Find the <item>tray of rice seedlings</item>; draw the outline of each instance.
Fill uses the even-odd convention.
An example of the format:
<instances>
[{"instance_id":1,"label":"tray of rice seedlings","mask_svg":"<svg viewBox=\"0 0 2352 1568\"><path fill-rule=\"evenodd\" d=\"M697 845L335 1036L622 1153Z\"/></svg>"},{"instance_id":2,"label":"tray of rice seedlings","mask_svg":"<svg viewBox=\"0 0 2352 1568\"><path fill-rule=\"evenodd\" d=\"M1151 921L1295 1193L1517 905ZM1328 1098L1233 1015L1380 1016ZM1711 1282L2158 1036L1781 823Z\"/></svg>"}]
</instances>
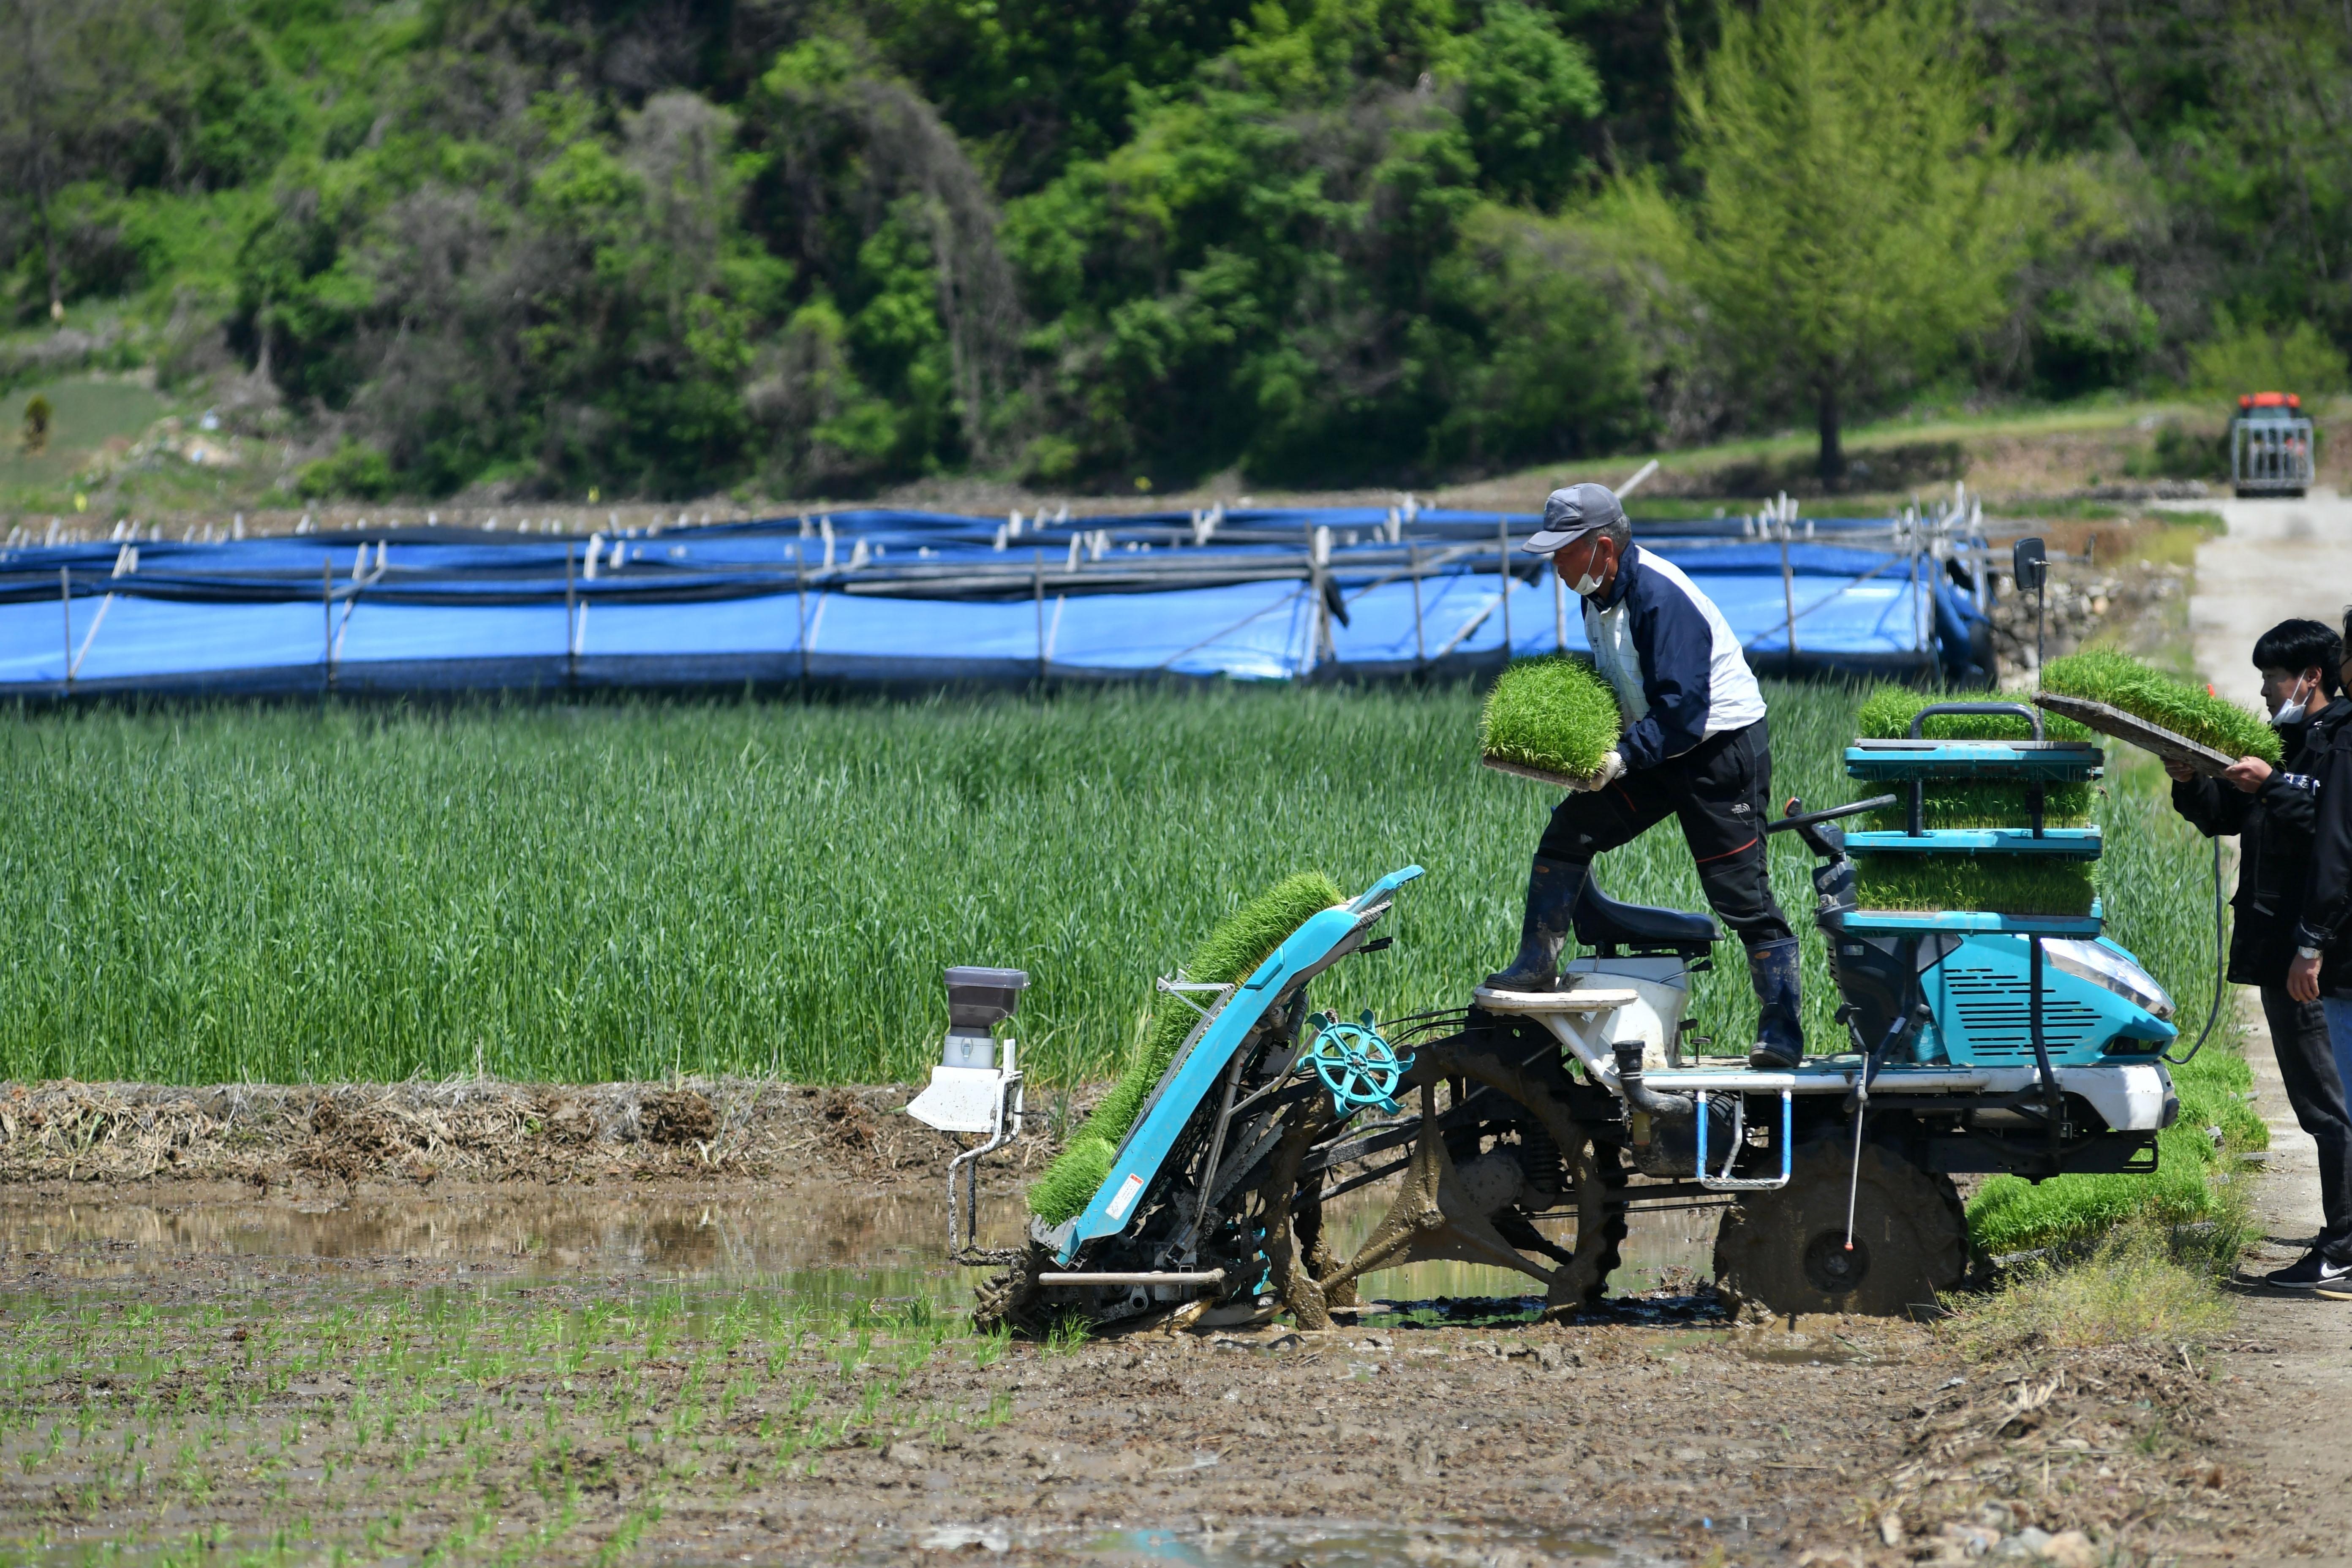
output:
<instances>
[{"instance_id":1,"label":"tray of rice seedlings","mask_svg":"<svg viewBox=\"0 0 2352 1568\"><path fill-rule=\"evenodd\" d=\"M1622 727L1619 708L1609 686L1586 664L1559 655L1515 661L1501 674L1485 701L1480 724L1481 760L1486 766L1517 776L1572 788L1581 787L1599 773L1605 755L1616 742Z\"/></svg>"},{"instance_id":2,"label":"tray of rice seedlings","mask_svg":"<svg viewBox=\"0 0 2352 1568\"><path fill-rule=\"evenodd\" d=\"M2276 766L2284 756L2276 730L2260 717L2210 692L2168 679L2137 659L2109 649L2091 649L2050 662L2035 701L2043 708L2171 761L2179 761L2206 776L2216 776L2242 757L2255 756Z\"/></svg>"},{"instance_id":3,"label":"tray of rice seedlings","mask_svg":"<svg viewBox=\"0 0 2352 1568\"><path fill-rule=\"evenodd\" d=\"M1985 911L2010 915L2087 916L2096 895L2093 873L2101 842L2089 824L2095 785L2089 778L2042 778L2043 838L2027 839L2018 834L1983 831L2030 827L2034 777L2051 753L2021 751L2007 763L1995 757L1971 760L1961 773L1913 774L1921 791L1921 837L1909 835L1907 780L1895 787L1896 802L1868 814L1868 830L1850 836L1858 905L1868 910L1909 912ZM1949 698L1895 686L1881 686L1855 711L1860 742L1908 740L1924 707ZM2016 713L1928 714L1921 723L1919 740L2031 742L2034 734L2030 718ZM2043 739L2055 742L2087 742L2090 731L2061 716L2043 720Z\"/></svg>"},{"instance_id":4,"label":"tray of rice seedlings","mask_svg":"<svg viewBox=\"0 0 2352 1568\"><path fill-rule=\"evenodd\" d=\"M2033 855L1936 852L1857 854L1854 858L1856 902L1864 910L1900 911L1979 910L2010 915L2087 916L2096 895L2095 860Z\"/></svg>"},{"instance_id":5,"label":"tray of rice seedlings","mask_svg":"<svg viewBox=\"0 0 2352 1568\"><path fill-rule=\"evenodd\" d=\"M1202 1015L1177 994L1158 993L1139 1042L1114 1086L1050 1166L1028 1189L1029 1208L1049 1226L1058 1226L1082 1213L1108 1173L1118 1149ZM1181 973L1192 982L1231 985L1245 979L1308 918L1347 900L1338 884L1318 872L1301 872L1288 877L1221 921L1192 953Z\"/></svg>"},{"instance_id":6,"label":"tray of rice seedlings","mask_svg":"<svg viewBox=\"0 0 2352 1568\"><path fill-rule=\"evenodd\" d=\"M2026 781L1977 777L1931 778L1923 783L1922 826L1933 830L2008 826L2031 822L2030 784ZM1911 724L1922 708L1950 698L1906 687L1884 684L1871 692L1856 710L1855 733L1864 740L1901 740L1909 738ZM1937 740L2032 740L2032 726L2021 716L1999 714L1941 714L1929 716L1923 727L1923 738ZM2080 826L2090 821L2096 785L2088 781L2052 781L2042 784L2045 827ZM1901 831L1907 828L1907 789L1897 787L1895 804L1864 814L1862 825L1873 830ZM2089 740L2088 729L2054 714L2045 720L2044 737L2053 742Z\"/></svg>"}]
</instances>

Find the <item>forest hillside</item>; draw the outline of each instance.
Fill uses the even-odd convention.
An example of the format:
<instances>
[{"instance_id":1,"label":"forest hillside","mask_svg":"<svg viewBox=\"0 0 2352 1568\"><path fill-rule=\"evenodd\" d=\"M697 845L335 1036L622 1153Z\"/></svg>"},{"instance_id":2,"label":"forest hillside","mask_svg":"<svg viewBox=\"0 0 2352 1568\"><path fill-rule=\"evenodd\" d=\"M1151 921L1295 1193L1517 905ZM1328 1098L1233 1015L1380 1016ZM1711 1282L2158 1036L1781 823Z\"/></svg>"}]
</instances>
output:
<instances>
[{"instance_id":1,"label":"forest hillside","mask_svg":"<svg viewBox=\"0 0 2352 1568\"><path fill-rule=\"evenodd\" d=\"M1843 473L1846 425L1919 400L1987 407L2288 381L2308 396L2342 388L2352 309L2352 37L2333 0L0 0L0 384L16 393L90 374L137 376L288 452L287 491L315 496L855 495L938 474L1128 495L1235 474L1261 486L1435 482L1543 463L1802 426L1826 483Z\"/></svg>"}]
</instances>

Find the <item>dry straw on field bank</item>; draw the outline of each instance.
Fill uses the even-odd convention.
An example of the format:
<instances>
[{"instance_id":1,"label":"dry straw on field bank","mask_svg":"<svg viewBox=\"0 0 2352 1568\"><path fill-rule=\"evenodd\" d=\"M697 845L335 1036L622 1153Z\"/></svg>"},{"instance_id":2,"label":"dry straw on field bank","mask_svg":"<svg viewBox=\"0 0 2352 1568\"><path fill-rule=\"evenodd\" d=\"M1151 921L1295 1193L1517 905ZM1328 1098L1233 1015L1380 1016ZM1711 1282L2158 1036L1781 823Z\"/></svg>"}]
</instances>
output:
<instances>
[{"instance_id":1,"label":"dry straw on field bank","mask_svg":"<svg viewBox=\"0 0 2352 1568\"><path fill-rule=\"evenodd\" d=\"M808 1087L752 1079L688 1079L667 1082L570 1086L465 1079L387 1085L171 1087L67 1082L0 1086L0 1182L196 1180L284 1183L579 1181L741 1177L819 1173L865 1181L935 1175L960 1144L901 1114L903 1088ZM1043 1163L1053 1144L1050 1135L1031 1138L1003 1157L1023 1170Z\"/></svg>"}]
</instances>

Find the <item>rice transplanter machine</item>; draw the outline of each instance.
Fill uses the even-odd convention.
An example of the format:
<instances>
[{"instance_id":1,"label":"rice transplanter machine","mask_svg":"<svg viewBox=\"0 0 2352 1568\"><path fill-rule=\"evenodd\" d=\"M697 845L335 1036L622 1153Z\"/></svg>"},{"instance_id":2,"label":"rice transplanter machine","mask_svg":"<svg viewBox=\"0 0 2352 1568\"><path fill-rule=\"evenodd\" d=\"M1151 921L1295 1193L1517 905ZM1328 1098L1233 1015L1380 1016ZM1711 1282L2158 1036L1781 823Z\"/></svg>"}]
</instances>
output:
<instances>
[{"instance_id":1,"label":"rice transplanter machine","mask_svg":"<svg viewBox=\"0 0 2352 1568\"><path fill-rule=\"evenodd\" d=\"M1422 868L1409 865L1301 923L1251 975L1228 986L1161 979L1200 1014L1082 1213L1058 1226L1033 1218L1020 1246L993 1251L977 1246L976 1167L1023 1134L1021 1080L1008 1040L999 1060L983 1049L986 1024L1009 1016L1025 977L1013 971L950 971L959 1019L930 1087L908 1108L934 1127L981 1137L950 1167L950 1246L958 1262L997 1270L979 1289L980 1321L1034 1330L1071 1312L1105 1325L1174 1311L1202 1324L1264 1321L1283 1310L1310 1328L1355 1305L1364 1275L1417 1260L1451 1259L1517 1269L1555 1314L1572 1315L1601 1299L1633 1208L1725 1205L1714 1258L1719 1289L1777 1311L1908 1312L1960 1283L1969 1254L1955 1173L2152 1173L2158 1132L2179 1114L2162 1053L2176 1037L2171 1000L2135 957L2103 934L2103 915L1863 909L1854 897L1857 858L1895 855L2098 857L2100 829L2045 826L2042 787L2099 777L2104 754L2092 743L2044 740L2039 713L2020 704L1930 704L1905 740L1859 740L1844 752L1849 776L1890 793L1822 812L1790 807L1767 832L1795 834L1814 857L1815 919L1840 994L1835 1039L1793 1071L1760 1071L1690 1052L1689 985L1721 936L1708 915L1616 902L1591 881L1572 917L1579 950L1552 992L1475 991L1468 1005L1381 1020L1319 1011L1311 996L1335 965L1389 944L1375 930ZM1919 805L1928 782L1955 776L2021 785L2025 821L1993 828L1930 829ZM2029 721L2032 740L1924 739L1927 717L1989 710ZM1393 1179L1393 1193L1366 1235L1343 1251L1326 1215L1343 1194ZM1904 829L1846 833L1839 820L1908 800Z\"/></svg>"}]
</instances>

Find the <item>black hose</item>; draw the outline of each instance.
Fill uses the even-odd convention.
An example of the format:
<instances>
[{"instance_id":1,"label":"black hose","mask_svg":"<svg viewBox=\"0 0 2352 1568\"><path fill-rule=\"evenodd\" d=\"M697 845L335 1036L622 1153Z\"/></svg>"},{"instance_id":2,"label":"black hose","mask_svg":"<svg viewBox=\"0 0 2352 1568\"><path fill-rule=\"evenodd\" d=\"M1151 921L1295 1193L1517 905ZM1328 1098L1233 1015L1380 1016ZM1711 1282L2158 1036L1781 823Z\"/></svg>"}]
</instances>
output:
<instances>
[{"instance_id":1,"label":"black hose","mask_svg":"<svg viewBox=\"0 0 2352 1568\"><path fill-rule=\"evenodd\" d=\"M2186 1056L2174 1058L2168 1051L2161 1059L2176 1067L2187 1066L2202 1048L2217 1023L2226 984L2225 940L2225 903L2221 889L2221 845L2217 836L2212 841L2213 868L2212 875L2215 919L2214 953L2215 984L2212 1004L2203 1030Z\"/></svg>"},{"instance_id":2,"label":"black hose","mask_svg":"<svg viewBox=\"0 0 2352 1568\"><path fill-rule=\"evenodd\" d=\"M1659 1120L1677 1120L1693 1116L1696 1106L1693 1096L1661 1092L1648 1089L1643 1080L1643 1044L1635 1040L1619 1040L1612 1047L1618 1070L1620 1089L1627 1104Z\"/></svg>"}]
</instances>

